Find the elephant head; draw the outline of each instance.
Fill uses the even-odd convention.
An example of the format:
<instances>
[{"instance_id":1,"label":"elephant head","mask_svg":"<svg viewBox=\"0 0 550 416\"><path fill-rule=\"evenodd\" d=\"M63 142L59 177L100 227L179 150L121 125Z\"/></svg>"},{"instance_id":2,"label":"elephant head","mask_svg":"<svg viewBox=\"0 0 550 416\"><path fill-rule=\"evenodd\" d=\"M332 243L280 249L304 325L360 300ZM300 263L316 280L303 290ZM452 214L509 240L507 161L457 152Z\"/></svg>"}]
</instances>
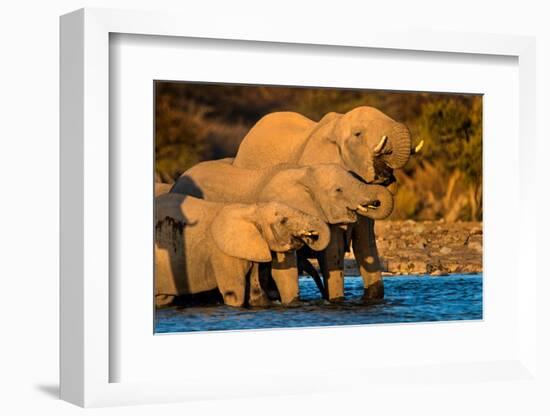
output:
<instances>
[{"instance_id":1,"label":"elephant head","mask_svg":"<svg viewBox=\"0 0 550 416\"><path fill-rule=\"evenodd\" d=\"M308 186L313 192L328 219L332 219L331 224L353 222L357 220L356 214L368 217L372 219L383 219L390 215L393 210L393 195L384 187L379 185L367 184L340 166L331 164L320 164L307 167L309 172L305 177L305 181L309 182Z\"/></svg>"},{"instance_id":2,"label":"elephant head","mask_svg":"<svg viewBox=\"0 0 550 416\"><path fill-rule=\"evenodd\" d=\"M392 171L405 165L414 151L411 147L411 134L409 130L404 124L397 122L375 108L366 106L360 106L344 114L330 113L324 116L312 134L312 138L316 135L324 136L330 141L338 146L338 152L344 166L358 175L369 183L378 183L386 185L394 180Z\"/></svg>"},{"instance_id":3,"label":"elephant head","mask_svg":"<svg viewBox=\"0 0 550 416\"><path fill-rule=\"evenodd\" d=\"M354 223L357 219L357 214L366 216L372 219L382 219L390 215L393 209L393 196L386 188L380 185L367 184L337 164L317 164L310 166L285 170L274 177L272 181L265 186L260 197L261 200L277 200L319 218L328 223L334 224Z\"/></svg>"},{"instance_id":4,"label":"elephant head","mask_svg":"<svg viewBox=\"0 0 550 416\"><path fill-rule=\"evenodd\" d=\"M222 252L233 257L245 259L257 262L266 262L271 261L271 251L280 252L286 252L300 248L305 244L315 251L323 250L328 245L330 238L330 231L327 225L319 219L281 203L272 202L249 205L233 204L224 207L213 222L211 230L215 243Z\"/></svg>"}]
</instances>

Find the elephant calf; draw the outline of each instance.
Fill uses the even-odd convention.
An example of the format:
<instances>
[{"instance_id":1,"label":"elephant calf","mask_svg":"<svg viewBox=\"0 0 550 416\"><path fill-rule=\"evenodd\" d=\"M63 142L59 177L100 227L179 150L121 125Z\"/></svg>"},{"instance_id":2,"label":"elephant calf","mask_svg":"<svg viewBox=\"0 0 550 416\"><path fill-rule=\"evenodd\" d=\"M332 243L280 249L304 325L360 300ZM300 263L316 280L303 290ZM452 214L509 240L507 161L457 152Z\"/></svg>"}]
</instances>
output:
<instances>
[{"instance_id":1,"label":"elephant calf","mask_svg":"<svg viewBox=\"0 0 550 416\"><path fill-rule=\"evenodd\" d=\"M254 263L271 262L273 252L282 253L295 250L306 244L313 250L323 250L331 239L328 226L318 219L281 203L233 204L210 202L179 194L167 193L155 198L155 300L157 307L171 304L178 295L193 294L218 289L223 297L224 303L231 306L244 306L248 276Z\"/></svg>"},{"instance_id":2,"label":"elephant calf","mask_svg":"<svg viewBox=\"0 0 550 416\"><path fill-rule=\"evenodd\" d=\"M386 218L393 210L393 196L384 186L367 184L350 174L347 170L336 164L320 164L308 166L300 166L289 164L282 164L262 169L251 169L239 168L223 161L213 161L200 162L188 170L179 177L171 189L169 193L180 193L211 201L235 203L280 202L322 219L326 222L332 224L354 223L357 219L357 214L374 219Z\"/></svg>"}]
</instances>

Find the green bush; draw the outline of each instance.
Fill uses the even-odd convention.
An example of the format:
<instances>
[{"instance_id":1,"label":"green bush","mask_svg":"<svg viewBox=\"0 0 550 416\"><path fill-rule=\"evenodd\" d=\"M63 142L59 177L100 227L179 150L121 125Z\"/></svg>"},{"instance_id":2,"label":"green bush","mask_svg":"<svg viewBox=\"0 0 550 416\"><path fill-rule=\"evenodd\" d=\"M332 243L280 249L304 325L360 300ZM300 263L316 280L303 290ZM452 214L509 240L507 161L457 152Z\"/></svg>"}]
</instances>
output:
<instances>
[{"instance_id":1,"label":"green bush","mask_svg":"<svg viewBox=\"0 0 550 416\"><path fill-rule=\"evenodd\" d=\"M452 98L430 102L423 105L419 116L415 124L418 135L425 140L424 158L428 160L440 162L446 171L457 169L464 173L466 180L472 183L480 183L482 172L482 129L481 96L472 96L470 100L464 100Z\"/></svg>"}]
</instances>

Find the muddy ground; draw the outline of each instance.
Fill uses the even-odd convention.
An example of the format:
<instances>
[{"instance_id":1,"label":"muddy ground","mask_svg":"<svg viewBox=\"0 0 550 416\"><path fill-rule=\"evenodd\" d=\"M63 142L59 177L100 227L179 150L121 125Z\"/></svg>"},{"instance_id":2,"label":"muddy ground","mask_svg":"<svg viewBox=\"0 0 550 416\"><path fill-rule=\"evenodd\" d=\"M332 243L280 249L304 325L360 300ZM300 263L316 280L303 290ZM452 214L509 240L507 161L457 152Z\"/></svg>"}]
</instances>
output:
<instances>
[{"instance_id":1,"label":"muddy ground","mask_svg":"<svg viewBox=\"0 0 550 416\"><path fill-rule=\"evenodd\" d=\"M436 221L429 221L417 222L409 221L377 221L375 227L378 249L385 275L416 274L445 275L451 273L482 273L482 240L483 236L482 223L478 222L465 222L447 223ZM345 263L345 275L359 275L352 253L347 253Z\"/></svg>"}]
</instances>

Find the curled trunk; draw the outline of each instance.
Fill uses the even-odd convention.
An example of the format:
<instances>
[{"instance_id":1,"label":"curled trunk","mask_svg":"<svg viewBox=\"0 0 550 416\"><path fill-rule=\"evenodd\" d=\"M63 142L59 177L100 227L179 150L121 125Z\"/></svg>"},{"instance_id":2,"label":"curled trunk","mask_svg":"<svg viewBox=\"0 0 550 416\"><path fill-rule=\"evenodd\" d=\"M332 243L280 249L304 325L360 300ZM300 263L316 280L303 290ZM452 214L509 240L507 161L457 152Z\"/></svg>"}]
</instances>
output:
<instances>
[{"instance_id":1,"label":"curled trunk","mask_svg":"<svg viewBox=\"0 0 550 416\"><path fill-rule=\"evenodd\" d=\"M366 190L367 200L362 202L358 207L357 212L361 215L376 220L383 219L389 216L393 210L394 202L393 196L389 190L385 187L380 185L365 185Z\"/></svg>"},{"instance_id":2,"label":"curled trunk","mask_svg":"<svg viewBox=\"0 0 550 416\"><path fill-rule=\"evenodd\" d=\"M299 218L294 224L290 224L293 231L293 235L315 251L320 251L325 249L330 240L330 230L327 224L320 219L304 214L303 218Z\"/></svg>"},{"instance_id":3,"label":"curled trunk","mask_svg":"<svg viewBox=\"0 0 550 416\"><path fill-rule=\"evenodd\" d=\"M391 153L388 153L381 156L382 160L390 167L393 169L398 169L403 167L409 160L411 153L411 134L408 128L404 124L398 123L388 133L388 135Z\"/></svg>"}]
</instances>

